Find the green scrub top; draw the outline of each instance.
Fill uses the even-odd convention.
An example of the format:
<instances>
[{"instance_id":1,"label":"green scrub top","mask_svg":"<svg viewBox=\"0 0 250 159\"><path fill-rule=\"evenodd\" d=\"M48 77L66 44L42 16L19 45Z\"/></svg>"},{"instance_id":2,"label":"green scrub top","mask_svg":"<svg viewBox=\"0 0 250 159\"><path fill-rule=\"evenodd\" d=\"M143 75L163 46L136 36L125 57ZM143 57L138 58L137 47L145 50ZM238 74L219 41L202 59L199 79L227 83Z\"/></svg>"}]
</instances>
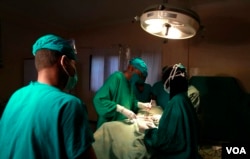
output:
<instances>
[{"instance_id":1,"label":"green scrub top","mask_svg":"<svg viewBox=\"0 0 250 159\"><path fill-rule=\"evenodd\" d=\"M156 95L156 101L157 105L162 107L164 111L165 106L166 107L169 100L169 93L167 93L164 89L164 83L162 81L158 81L160 82L156 82L153 86L152 89L152 93L155 97Z\"/></svg>"},{"instance_id":2,"label":"green scrub top","mask_svg":"<svg viewBox=\"0 0 250 159\"><path fill-rule=\"evenodd\" d=\"M133 86L135 87L133 87L135 95L138 101L143 102L150 102L151 98L151 96L152 88L150 84L146 83L144 83L144 88L142 92L139 91L136 87L136 85Z\"/></svg>"},{"instance_id":3,"label":"green scrub top","mask_svg":"<svg viewBox=\"0 0 250 159\"><path fill-rule=\"evenodd\" d=\"M158 130L157 128L145 130L145 134L144 141L148 151L152 154L153 158L162 159L168 158L169 159L197 159L199 155L198 154L198 120L195 112L191 102L186 93L181 93L176 95L169 101L168 105L165 109L160 120Z\"/></svg>"},{"instance_id":4,"label":"green scrub top","mask_svg":"<svg viewBox=\"0 0 250 159\"><path fill-rule=\"evenodd\" d=\"M126 119L126 117L120 113L116 111L116 107L118 103L119 104L124 107L135 112L135 114L138 110L136 97L135 96L131 85L124 75L123 72L117 71L112 74L109 77L105 82L101 88L97 91L93 99L94 106L98 116L97 128L99 128L104 122L115 121Z\"/></svg>"},{"instance_id":5,"label":"green scrub top","mask_svg":"<svg viewBox=\"0 0 250 159\"><path fill-rule=\"evenodd\" d=\"M30 84L16 91L12 96L7 104L2 116L0 123L0 158L3 159L37 159L35 158L48 159L77 158L85 152L91 145L94 141L93 134L89 125L88 121L86 108L82 101L74 96L63 92L56 88L49 85L36 82L31 82Z\"/></svg>"}]
</instances>

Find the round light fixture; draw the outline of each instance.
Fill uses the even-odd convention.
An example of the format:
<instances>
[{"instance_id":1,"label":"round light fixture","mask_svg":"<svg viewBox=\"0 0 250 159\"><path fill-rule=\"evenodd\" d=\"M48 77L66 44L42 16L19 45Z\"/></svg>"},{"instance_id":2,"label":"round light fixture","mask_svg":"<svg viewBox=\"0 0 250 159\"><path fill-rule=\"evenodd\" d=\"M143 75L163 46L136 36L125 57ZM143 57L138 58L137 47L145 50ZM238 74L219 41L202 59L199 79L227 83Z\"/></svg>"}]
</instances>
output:
<instances>
[{"instance_id":1,"label":"round light fixture","mask_svg":"<svg viewBox=\"0 0 250 159\"><path fill-rule=\"evenodd\" d=\"M173 6L168 4L159 4L150 7L146 9L143 13L140 18L141 27L147 32L153 35L164 38L171 39L186 39L195 36L200 26L200 19L198 15L193 11L192 10L180 7Z\"/></svg>"}]
</instances>

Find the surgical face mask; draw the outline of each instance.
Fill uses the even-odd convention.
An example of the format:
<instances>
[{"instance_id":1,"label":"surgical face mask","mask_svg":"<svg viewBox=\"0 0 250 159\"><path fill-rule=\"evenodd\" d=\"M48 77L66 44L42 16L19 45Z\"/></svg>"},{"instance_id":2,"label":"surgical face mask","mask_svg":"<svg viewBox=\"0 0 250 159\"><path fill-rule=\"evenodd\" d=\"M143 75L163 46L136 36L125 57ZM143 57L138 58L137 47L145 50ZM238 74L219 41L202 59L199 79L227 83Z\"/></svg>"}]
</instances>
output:
<instances>
[{"instance_id":1,"label":"surgical face mask","mask_svg":"<svg viewBox=\"0 0 250 159\"><path fill-rule=\"evenodd\" d=\"M145 82L145 80L141 78L135 83L142 84L146 83Z\"/></svg>"},{"instance_id":2,"label":"surgical face mask","mask_svg":"<svg viewBox=\"0 0 250 159\"><path fill-rule=\"evenodd\" d=\"M170 93L170 78L168 78L164 83L164 90L168 93ZM168 85L168 86L165 85L169 84Z\"/></svg>"},{"instance_id":3,"label":"surgical face mask","mask_svg":"<svg viewBox=\"0 0 250 159\"><path fill-rule=\"evenodd\" d=\"M164 87L165 93L166 91L169 95L170 91L170 86L169 86L166 88L165 84Z\"/></svg>"},{"instance_id":4,"label":"surgical face mask","mask_svg":"<svg viewBox=\"0 0 250 159\"><path fill-rule=\"evenodd\" d=\"M136 82L140 81L140 78L138 74L134 73L131 78L130 81L130 82L133 86Z\"/></svg>"},{"instance_id":5,"label":"surgical face mask","mask_svg":"<svg viewBox=\"0 0 250 159\"><path fill-rule=\"evenodd\" d=\"M67 83L65 87L65 90L71 90L76 86L78 79L76 72L74 76L69 76Z\"/></svg>"},{"instance_id":6,"label":"surgical face mask","mask_svg":"<svg viewBox=\"0 0 250 159\"><path fill-rule=\"evenodd\" d=\"M65 57L62 58L64 58L64 59L61 60L61 65L63 69L66 73L68 75L68 79L66 84L64 88L64 90L68 91L73 89L75 86L78 80L76 69L74 65L69 63L69 64L74 70L74 74L72 77L70 74L64 65L64 64L63 60L65 60L65 59L66 56L64 55ZM66 64L68 63L67 61Z\"/></svg>"}]
</instances>

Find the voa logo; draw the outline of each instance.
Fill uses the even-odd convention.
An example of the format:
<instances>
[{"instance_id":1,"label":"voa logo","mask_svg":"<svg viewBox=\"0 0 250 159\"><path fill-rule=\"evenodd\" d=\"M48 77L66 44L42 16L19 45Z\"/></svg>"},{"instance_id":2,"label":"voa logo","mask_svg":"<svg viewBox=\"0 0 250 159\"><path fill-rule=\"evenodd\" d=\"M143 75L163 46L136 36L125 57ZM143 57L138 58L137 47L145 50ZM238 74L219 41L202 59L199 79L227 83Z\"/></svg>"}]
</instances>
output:
<instances>
[{"instance_id":1,"label":"voa logo","mask_svg":"<svg viewBox=\"0 0 250 159\"><path fill-rule=\"evenodd\" d=\"M227 154L237 154L242 155L247 154L245 148L243 147L226 147Z\"/></svg>"}]
</instances>

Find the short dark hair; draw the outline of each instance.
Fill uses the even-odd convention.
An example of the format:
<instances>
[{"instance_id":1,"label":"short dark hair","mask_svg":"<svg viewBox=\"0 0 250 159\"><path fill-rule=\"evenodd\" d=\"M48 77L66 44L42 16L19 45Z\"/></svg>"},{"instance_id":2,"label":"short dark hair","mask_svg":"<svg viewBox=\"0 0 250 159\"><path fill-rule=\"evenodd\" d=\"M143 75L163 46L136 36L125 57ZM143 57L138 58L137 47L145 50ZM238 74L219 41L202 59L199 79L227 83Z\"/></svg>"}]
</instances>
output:
<instances>
[{"instance_id":1,"label":"short dark hair","mask_svg":"<svg viewBox=\"0 0 250 159\"><path fill-rule=\"evenodd\" d=\"M38 71L44 68L49 67L55 64L62 55L59 52L47 49L42 49L38 50L35 56L35 66L37 70Z\"/></svg>"}]
</instances>

